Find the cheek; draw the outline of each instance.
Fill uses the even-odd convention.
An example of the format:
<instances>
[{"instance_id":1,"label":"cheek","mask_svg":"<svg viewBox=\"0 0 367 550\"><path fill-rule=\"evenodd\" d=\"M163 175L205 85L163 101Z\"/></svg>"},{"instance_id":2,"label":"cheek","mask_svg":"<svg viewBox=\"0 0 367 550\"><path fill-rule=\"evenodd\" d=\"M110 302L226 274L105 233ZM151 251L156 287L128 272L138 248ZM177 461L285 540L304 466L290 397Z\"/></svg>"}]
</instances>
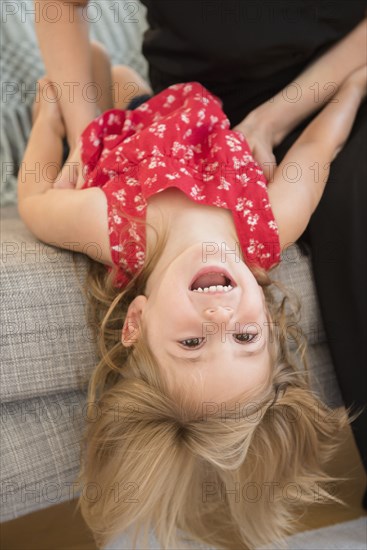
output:
<instances>
[{"instance_id":1,"label":"cheek","mask_svg":"<svg viewBox=\"0 0 367 550\"><path fill-rule=\"evenodd\" d=\"M246 315L250 321L259 324L263 325L262 321L266 319L266 312L265 308L264 303L260 295L256 291L255 293L245 296L241 303L242 310Z\"/></svg>"},{"instance_id":2,"label":"cheek","mask_svg":"<svg viewBox=\"0 0 367 550\"><path fill-rule=\"evenodd\" d=\"M165 297L161 304L159 311L160 319L159 327L165 327L165 334L170 336L174 339L183 334L201 334L201 325L197 320L195 315L190 305L187 301L176 295L172 294Z\"/></svg>"},{"instance_id":3,"label":"cheek","mask_svg":"<svg viewBox=\"0 0 367 550\"><path fill-rule=\"evenodd\" d=\"M160 329L166 327L167 331L172 327L178 324L178 323L185 315L184 301L179 297L175 291L171 288L158 293L154 298L150 312L150 321L154 319L159 322Z\"/></svg>"},{"instance_id":4,"label":"cheek","mask_svg":"<svg viewBox=\"0 0 367 550\"><path fill-rule=\"evenodd\" d=\"M165 310L171 310L174 308L179 308L180 309L187 308L188 304L187 294L183 290L178 288L172 283L167 285L164 287L160 288L156 296L156 302L159 303L159 307L162 311Z\"/></svg>"},{"instance_id":5,"label":"cheek","mask_svg":"<svg viewBox=\"0 0 367 550\"><path fill-rule=\"evenodd\" d=\"M271 369L270 358L268 357L258 364L257 368L254 368L253 372L252 385L254 391L258 392L266 389L269 383L269 379L271 374Z\"/></svg>"}]
</instances>

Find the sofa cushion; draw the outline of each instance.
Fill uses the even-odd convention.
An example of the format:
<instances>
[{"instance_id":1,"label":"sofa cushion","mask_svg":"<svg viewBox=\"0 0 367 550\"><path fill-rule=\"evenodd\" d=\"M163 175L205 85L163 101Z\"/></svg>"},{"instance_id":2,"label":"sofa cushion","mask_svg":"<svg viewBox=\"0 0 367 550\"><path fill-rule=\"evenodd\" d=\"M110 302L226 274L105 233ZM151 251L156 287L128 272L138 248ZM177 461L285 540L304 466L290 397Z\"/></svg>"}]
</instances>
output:
<instances>
[{"instance_id":1,"label":"sofa cushion","mask_svg":"<svg viewBox=\"0 0 367 550\"><path fill-rule=\"evenodd\" d=\"M1 317L1 336L2 360L0 394L2 401L9 401L47 395L53 393L84 388L89 374L96 364L96 349L91 329L87 325L85 314L85 300L75 271L71 252L47 245L36 239L28 230L17 214L12 217L4 215L1 221L1 300L2 304ZM77 267L82 281L87 271L87 258L77 253ZM13 207L1 208L2 213L8 209Z\"/></svg>"},{"instance_id":2,"label":"sofa cushion","mask_svg":"<svg viewBox=\"0 0 367 550\"><path fill-rule=\"evenodd\" d=\"M1 481L1 510L0 521L7 521L31 512L77 497L83 488L74 482L80 468L80 443L86 419L85 409L86 393L73 391L44 396L17 402L1 404L1 437L2 445L0 461Z\"/></svg>"}]
</instances>

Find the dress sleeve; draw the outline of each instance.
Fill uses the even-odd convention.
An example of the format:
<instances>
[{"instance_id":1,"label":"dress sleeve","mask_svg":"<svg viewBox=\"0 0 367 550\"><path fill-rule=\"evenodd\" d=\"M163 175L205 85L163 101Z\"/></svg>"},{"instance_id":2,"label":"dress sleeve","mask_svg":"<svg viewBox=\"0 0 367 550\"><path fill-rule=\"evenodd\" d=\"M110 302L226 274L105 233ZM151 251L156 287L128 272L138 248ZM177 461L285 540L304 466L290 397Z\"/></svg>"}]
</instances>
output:
<instances>
[{"instance_id":1,"label":"dress sleeve","mask_svg":"<svg viewBox=\"0 0 367 550\"><path fill-rule=\"evenodd\" d=\"M233 217L241 244L242 252L247 263L258 265L268 271L277 265L280 261L280 244L278 228L269 199L268 190L268 182L263 171L254 158L246 138L240 132L229 130L226 134L226 140L229 147L228 155L235 174L236 184L232 187L235 189ZM241 148L241 156L237 150Z\"/></svg>"},{"instance_id":2,"label":"dress sleeve","mask_svg":"<svg viewBox=\"0 0 367 550\"><path fill-rule=\"evenodd\" d=\"M127 219L126 215L130 214L139 217L139 213L134 212L136 193L138 192L136 176L136 161L135 157L140 128L147 124L148 117L142 109L140 116L136 116L134 111L125 111L114 109L105 112L90 123L81 136L81 157L84 167L84 182L82 189L98 186L105 194L107 205L108 231L112 261L119 270L115 282L116 286L123 286L127 283L143 261L142 251L144 247L144 228L137 224ZM141 211L140 218L145 213ZM114 269L110 266L108 271Z\"/></svg>"}]
</instances>

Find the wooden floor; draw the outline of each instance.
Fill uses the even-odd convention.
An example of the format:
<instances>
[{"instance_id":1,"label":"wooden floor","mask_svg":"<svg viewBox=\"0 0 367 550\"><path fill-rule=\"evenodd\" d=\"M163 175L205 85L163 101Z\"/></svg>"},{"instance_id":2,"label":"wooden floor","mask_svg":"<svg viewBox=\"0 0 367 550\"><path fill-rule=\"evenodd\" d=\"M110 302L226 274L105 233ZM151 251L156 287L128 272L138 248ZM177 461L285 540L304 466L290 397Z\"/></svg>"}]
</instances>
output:
<instances>
[{"instance_id":1,"label":"wooden floor","mask_svg":"<svg viewBox=\"0 0 367 550\"><path fill-rule=\"evenodd\" d=\"M1 524L0 546L2 550L96 550L93 539L79 514L74 514L75 502L71 501ZM347 476L351 478L349 482L341 482L337 494L347 503L347 507L333 504L314 505L305 511L299 531L317 528L339 522L351 520L367 514L360 504L367 482L366 476L359 457L349 426L346 431L343 445L335 460L328 468L328 472L333 475Z\"/></svg>"}]
</instances>

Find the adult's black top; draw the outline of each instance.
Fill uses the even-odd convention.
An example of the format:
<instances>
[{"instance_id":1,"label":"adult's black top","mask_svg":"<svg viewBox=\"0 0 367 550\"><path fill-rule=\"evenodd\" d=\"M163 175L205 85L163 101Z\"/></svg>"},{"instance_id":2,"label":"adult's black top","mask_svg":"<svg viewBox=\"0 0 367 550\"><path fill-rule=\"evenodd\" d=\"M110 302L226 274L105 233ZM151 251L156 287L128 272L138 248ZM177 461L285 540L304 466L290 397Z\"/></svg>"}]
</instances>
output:
<instances>
[{"instance_id":1,"label":"adult's black top","mask_svg":"<svg viewBox=\"0 0 367 550\"><path fill-rule=\"evenodd\" d=\"M224 103L224 109L232 124L238 123L243 114L263 102L288 84L313 60L351 31L364 16L367 8L367 0L141 0L147 8L147 17L150 28L145 32L142 50L149 64L149 75L154 92L158 93L167 86L182 81L197 80L222 99Z\"/></svg>"}]
</instances>

